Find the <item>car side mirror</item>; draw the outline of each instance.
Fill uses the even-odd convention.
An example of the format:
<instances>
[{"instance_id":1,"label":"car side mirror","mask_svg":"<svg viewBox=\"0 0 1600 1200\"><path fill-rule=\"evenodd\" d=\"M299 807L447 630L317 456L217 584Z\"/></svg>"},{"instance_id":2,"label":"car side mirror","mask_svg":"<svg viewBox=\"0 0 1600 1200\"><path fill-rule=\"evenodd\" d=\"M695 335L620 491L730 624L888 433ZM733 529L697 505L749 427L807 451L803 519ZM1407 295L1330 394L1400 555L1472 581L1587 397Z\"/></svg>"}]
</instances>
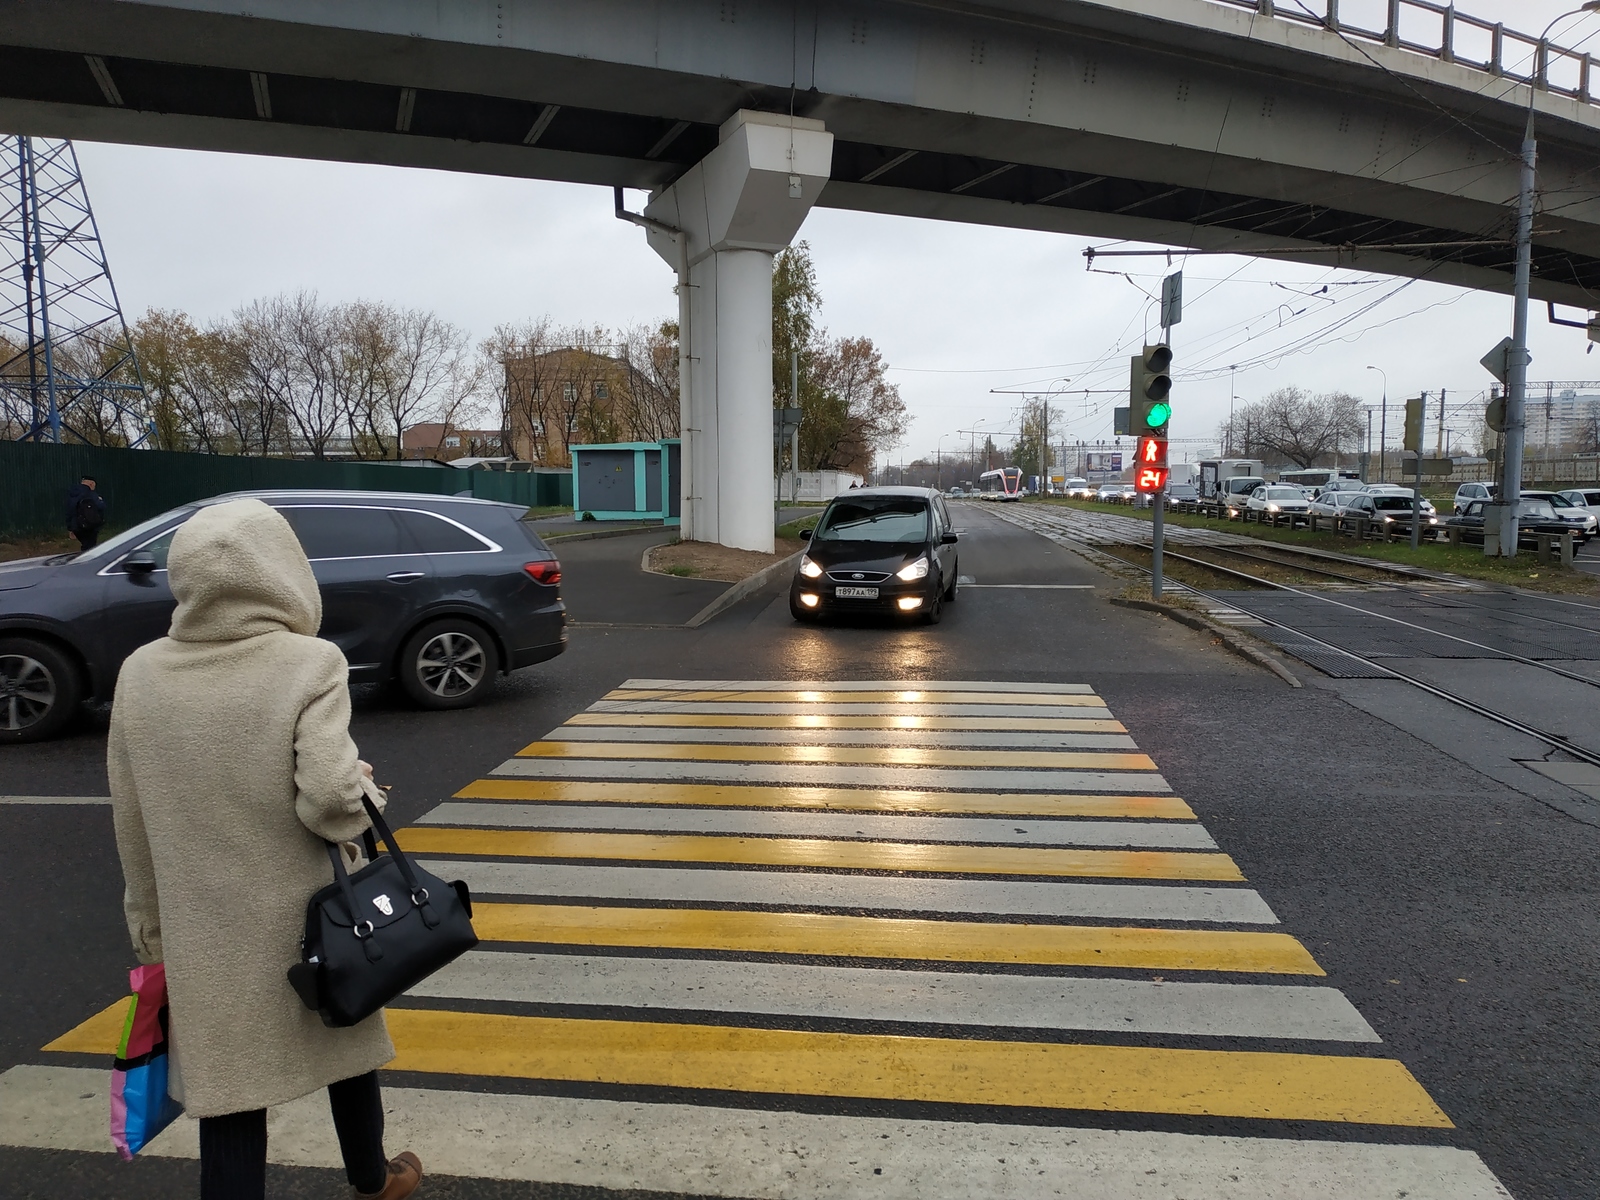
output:
<instances>
[{"instance_id":1,"label":"car side mirror","mask_svg":"<svg viewBox=\"0 0 1600 1200\"><path fill-rule=\"evenodd\" d=\"M158 565L152 553L148 551L142 550L131 554L124 560L122 565L125 572L131 575L147 576L155 571Z\"/></svg>"},{"instance_id":2,"label":"car side mirror","mask_svg":"<svg viewBox=\"0 0 1600 1200\"><path fill-rule=\"evenodd\" d=\"M958 535L955 531L948 530L942 533L941 544L956 544L959 540Z\"/></svg>"},{"instance_id":3,"label":"car side mirror","mask_svg":"<svg viewBox=\"0 0 1600 1200\"><path fill-rule=\"evenodd\" d=\"M799 538L806 541L812 538L813 530L809 528L804 528L799 531Z\"/></svg>"}]
</instances>

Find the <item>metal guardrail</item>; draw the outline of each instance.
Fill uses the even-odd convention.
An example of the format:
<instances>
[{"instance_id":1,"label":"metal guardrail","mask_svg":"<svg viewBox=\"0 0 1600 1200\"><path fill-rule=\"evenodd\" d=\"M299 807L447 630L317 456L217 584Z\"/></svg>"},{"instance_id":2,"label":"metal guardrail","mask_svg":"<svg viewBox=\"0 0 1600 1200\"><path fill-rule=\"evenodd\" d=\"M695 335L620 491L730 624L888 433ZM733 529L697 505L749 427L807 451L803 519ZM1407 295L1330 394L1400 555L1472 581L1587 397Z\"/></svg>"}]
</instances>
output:
<instances>
[{"instance_id":1,"label":"metal guardrail","mask_svg":"<svg viewBox=\"0 0 1600 1200\"><path fill-rule=\"evenodd\" d=\"M1507 28L1502 24L1458 12L1453 5L1424 0L1358 0L1361 9L1386 11L1383 28L1371 28L1343 19L1340 0L1205 0L1209 3L1250 10L1265 16L1319 27L1340 35L1422 54L1446 62L1456 63L1591 104L1598 102L1591 88L1593 55Z\"/></svg>"}]
</instances>

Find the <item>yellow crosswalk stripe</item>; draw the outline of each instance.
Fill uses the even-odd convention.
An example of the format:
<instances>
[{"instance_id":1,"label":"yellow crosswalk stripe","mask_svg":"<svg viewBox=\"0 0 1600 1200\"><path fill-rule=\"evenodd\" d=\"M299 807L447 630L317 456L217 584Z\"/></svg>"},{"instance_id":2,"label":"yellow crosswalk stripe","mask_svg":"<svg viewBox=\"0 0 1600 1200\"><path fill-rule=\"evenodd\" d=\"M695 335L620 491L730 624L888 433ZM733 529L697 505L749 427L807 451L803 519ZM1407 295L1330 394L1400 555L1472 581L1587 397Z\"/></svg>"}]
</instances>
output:
<instances>
[{"instance_id":1,"label":"yellow crosswalk stripe","mask_svg":"<svg viewBox=\"0 0 1600 1200\"><path fill-rule=\"evenodd\" d=\"M570 726L696 727L753 729L840 730L898 730L1038 732L1125 733L1127 728L1118 720L1087 715L1082 718L1050 717L947 717L920 715L872 716L817 714L725 714L690 711L667 713L585 712L570 717L564 724Z\"/></svg>"},{"instance_id":2,"label":"yellow crosswalk stripe","mask_svg":"<svg viewBox=\"0 0 1600 1200\"><path fill-rule=\"evenodd\" d=\"M687 704L701 702L879 704L889 703L951 705L989 704L1105 708L1105 701L1091 694L1024 693L981 691L968 692L903 690L863 691L823 691L819 690L767 691L711 690L702 691L615 689L602 698L609 701L670 701Z\"/></svg>"},{"instance_id":3,"label":"yellow crosswalk stripe","mask_svg":"<svg viewBox=\"0 0 1600 1200\"><path fill-rule=\"evenodd\" d=\"M1325 974L1301 942L1286 933L958 921L786 912L499 903L474 904L474 927L484 941L983 963L1032 964L1143 970L1233 972L1319 976Z\"/></svg>"},{"instance_id":4,"label":"yellow crosswalk stripe","mask_svg":"<svg viewBox=\"0 0 1600 1200\"><path fill-rule=\"evenodd\" d=\"M387 1018L398 1052L391 1069L416 1072L730 1091L1135 1113L1151 1113L1449 1128L1453 1125L1402 1063L1391 1059L1298 1054L907 1037L628 1021L592 1020L391 1008Z\"/></svg>"},{"instance_id":5,"label":"yellow crosswalk stripe","mask_svg":"<svg viewBox=\"0 0 1600 1200\"><path fill-rule=\"evenodd\" d=\"M1222 881L1237 882L1244 878L1229 855L1209 852L1112 850L853 841L805 838L503 830L439 827L411 827L396 835L406 852L438 856L599 859L684 862L911 872Z\"/></svg>"},{"instance_id":6,"label":"yellow crosswalk stripe","mask_svg":"<svg viewBox=\"0 0 1600 1200\"><path fill-rule=\"evenodd\" d=\"M679 805L701 807L789 808L839 811L1011 815L1035 817L1084 817L1195 820L1194 812L1182 799L1170 796L940 792L905 790L698 784L618 781L570 781L488 778L475 781L454 794L457 799L569 802L636 805Z\"/></svg>"},{"instance_id":7,"label":"yellow crosswalk stripe","mask_svg":"<svg viewBox=\"0 0 1600 1200\"><path fill-rule=\"evenodd\" d=\"M1149 756L1140 753L1087 751L970 750L912 747L848 747L821 745L757 745L682 743L576 742L543 740L526 745L516 756L525 758L800 763L824 763L887 766L936 766L994 768L1083 769L1153 771L1157 768Z\"/></svg>"}]
</instances>

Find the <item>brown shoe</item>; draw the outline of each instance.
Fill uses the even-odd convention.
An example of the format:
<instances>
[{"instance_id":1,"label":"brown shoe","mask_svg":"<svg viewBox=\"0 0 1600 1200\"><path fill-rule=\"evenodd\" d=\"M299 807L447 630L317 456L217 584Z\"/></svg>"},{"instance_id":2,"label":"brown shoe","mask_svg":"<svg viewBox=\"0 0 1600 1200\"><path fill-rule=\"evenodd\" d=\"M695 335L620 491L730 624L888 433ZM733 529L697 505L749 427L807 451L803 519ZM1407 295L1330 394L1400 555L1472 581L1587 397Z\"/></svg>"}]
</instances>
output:
<instances>
[{"instance_id":1,"label":"brown shoe","mask_svg":"<svg viewBox=\"0 0 1600 1200\"><path fill-rule=\"evenodd\" d=\"M422 1179L422 1168L419 1158L411 1151L403 1151L388 1163L389 1177L384 1187L376 1193L363 1193L352 1189L352 1194L360 1200L403 1200L415 1191Z\"/></svg>"}]
</instances>

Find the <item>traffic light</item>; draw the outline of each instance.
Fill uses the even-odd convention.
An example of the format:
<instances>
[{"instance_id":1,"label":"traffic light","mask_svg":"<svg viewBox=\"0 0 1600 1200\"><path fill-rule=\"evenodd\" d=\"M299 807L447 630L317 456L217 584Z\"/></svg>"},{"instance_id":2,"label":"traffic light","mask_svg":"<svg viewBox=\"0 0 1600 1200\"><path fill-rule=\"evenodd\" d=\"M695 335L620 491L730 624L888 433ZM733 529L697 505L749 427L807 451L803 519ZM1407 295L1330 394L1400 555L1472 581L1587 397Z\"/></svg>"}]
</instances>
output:
<instances>
[{"instance_id":1,"label":"traffic light","mask_svg":"<svg viewBox=\"0 0 1600 1200\"><path fill-rule=\"evenodd\" d=\"M1145 345L1141 354L1132 357L1130 367L1131 433L1136 436L1164 436L1171 413L1170 401L1172 352L1167 345Z\"/></svg>"},{"instance_id":2,"label":"traffic light","mask_svg":"<svg viewBox=\"0 0 1600 1200\"><path fill-rule=\"evenodd\" d=\"M1169 473L1167 462L1167 444L1166 439L1152 436L1140 436L1137 443L1134 484L1137 492L1145 494L1157 493L1164 489Z\"/></svg>"},{"instance_id":3,"label":"traffic light","mask_svg":"<svg viewBox=\"0 0 1600 1200\"><path fill-rule=\"evenodd\" d=\"M1403 449L1420 453L1422 445L1424 414L1424 397L1405 400L1404 438Z\"/></svg>"}]
</instances>

